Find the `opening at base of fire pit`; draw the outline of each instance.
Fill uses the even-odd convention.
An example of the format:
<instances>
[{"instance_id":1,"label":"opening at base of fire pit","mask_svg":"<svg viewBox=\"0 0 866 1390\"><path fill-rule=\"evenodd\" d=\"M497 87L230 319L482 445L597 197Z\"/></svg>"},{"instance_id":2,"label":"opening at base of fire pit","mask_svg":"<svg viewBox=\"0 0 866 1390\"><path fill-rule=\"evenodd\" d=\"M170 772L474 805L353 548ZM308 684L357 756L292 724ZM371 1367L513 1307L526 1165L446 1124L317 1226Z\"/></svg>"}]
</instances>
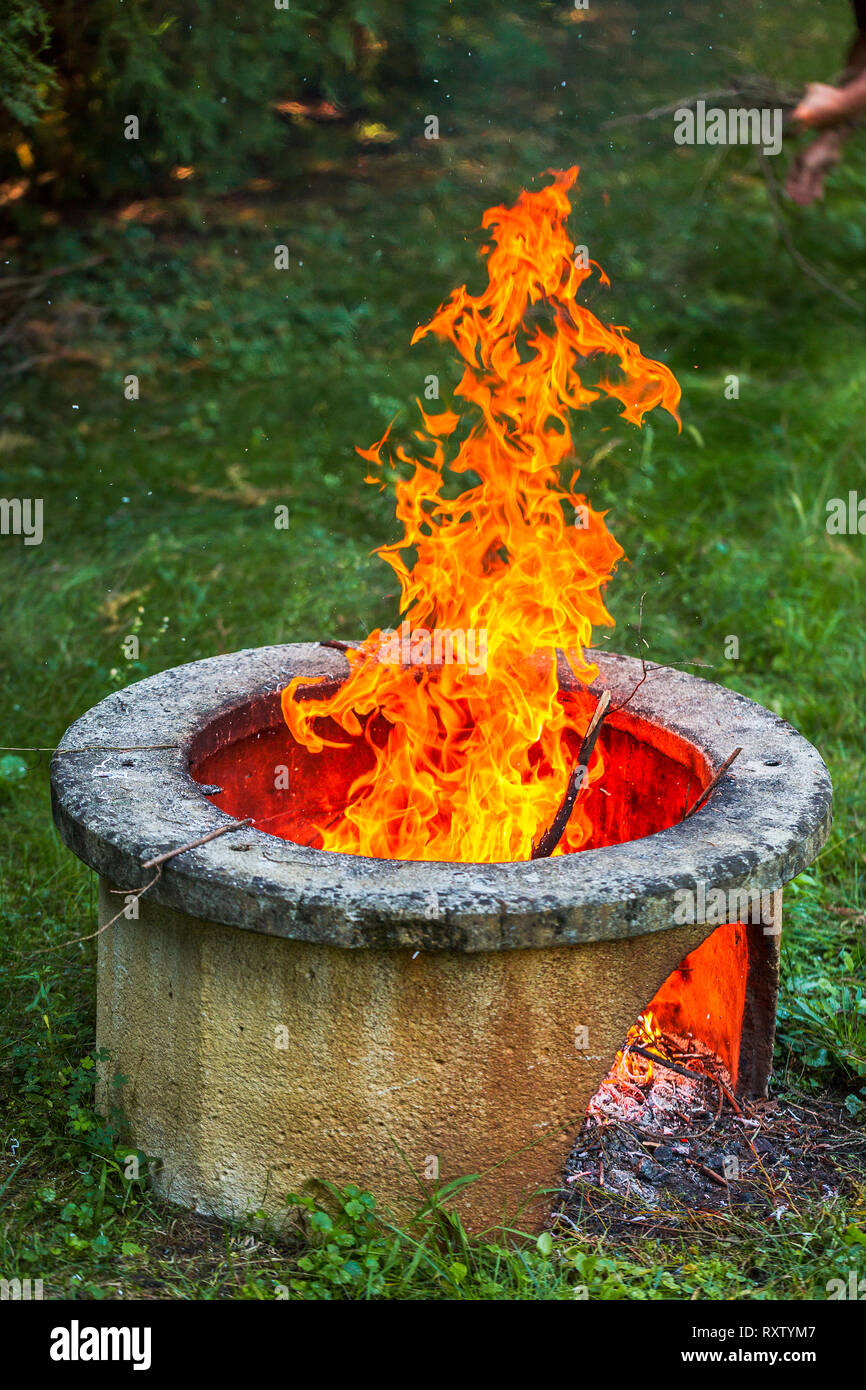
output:
<instances>
[{"instance_id":1,"label":"opening at base of fire pit","mask_svg":"<svg viewBox=\"0 0 866 1390\"><path fill-rule=\"evenodd\" d=\"M846 1129L846 1115L841 1095L834 1103L812 1099L805 1110L785 1099L733 1094L733 1079L717 1055L692 1036L661 1028L646 1014L631 1031L627 1044L591 1102L567 1162L565 1176L552 1213L553 1225L611 1239L664 1232L685 1237L693 1233L696 1216L739 1209L776 1221L810 1195L831 1202L847 1184L846 1159L855 1161L858 1181L862 1178L863 1135ZM643 1053L650 1050L665 1060L649 1061ZM641 1055L630 1044L644 1044Z\"/></svg>"}]
</instances>

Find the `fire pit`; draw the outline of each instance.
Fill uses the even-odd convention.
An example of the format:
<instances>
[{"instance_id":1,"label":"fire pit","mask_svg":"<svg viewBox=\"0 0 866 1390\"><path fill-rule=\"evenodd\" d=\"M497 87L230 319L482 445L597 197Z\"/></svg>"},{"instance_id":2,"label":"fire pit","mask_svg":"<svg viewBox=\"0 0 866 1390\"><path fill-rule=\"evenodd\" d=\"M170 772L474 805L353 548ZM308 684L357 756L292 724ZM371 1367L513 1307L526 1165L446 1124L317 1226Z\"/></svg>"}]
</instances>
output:
<instances>
[{"instance_id":1,"label":"fire pit","mask_svg":"<svg viewBox=\"0 0 866 1390\"><path fill-rule=\"evenodd\" d=\"M123 1098L134 1142L163 1161L157 1180L164 1194L204 1210L280 1210L285 1193L314 1177L362 1183L398 1212L418 1201L418 1185L479 1174L457 1197L472 1228L505 1216L534 1221L548 1208L574 1132L637 1016L710 1049L742 1094L764 1092L772 1059L782 885L810 862L829 830L831 786L820 756L785 722L734 693L669 669L592 651L594 628L612 624L603 596L623 551L582 492L570 416L598 399L615 399L634 426L658 406L676 420L680 391L672 372L575 299L592 266L566 233L575 168L483 217L489 285L477 296L461 286L412 339L431 332L453 343L464 365L454 396L469 408L424 412L412 451L385 438L362 453L373 486L393 489L403 536L379 551L401 583L401 631L373 631L362 643L265 648L184 666L109 697L70 729L53 765L54 814L65 842L101 875L98 1042L127 1081Z\"/></svg>"},{"instance_id":2,"label":"fire pit","mask_svg":"<svg viewBox=\"0 0 866 1390\"><path fill-rule=\"evenodd\" d=\"M170 670L109 696L69 729L51 766L54 816L64 842L100 875L100 921L128 912L99 936L97 1043L109 1053L101 1099L108 1106L115 1072L129 1078L120 1094L134 1144L162 1161L154 1181L165 1197L203 1211L281 1210L284 1194L315 1177L362 1184L398 1213L418 1202L418 1184L483 1173L457 1200L476 1230L505 1214L541 1220L586 1108L638 1015L655 999L657 1014L717 1051L741 1095L765 1092L772 1057L782 885L809 863L827 837L832 789L820 755L786 722L736 693L670 669L626 658L596 653L600 679L587 691L560 660L559 688L589 711L603 687L618 705L601 730L606 779L586 793L595 834L583 852L536 860L479 864L381 860L305 846L315 815L345 792L366 747L335 750L324 763L293 740L280 712L280 691L295 677L345 680L346 657L316 644L246 650ZM131 897L155 876L142 863L249 817L254 821L168 860L147 894ZM683 814L737 745L742 755L692 816Z\"/></svg>"}]
</instances>

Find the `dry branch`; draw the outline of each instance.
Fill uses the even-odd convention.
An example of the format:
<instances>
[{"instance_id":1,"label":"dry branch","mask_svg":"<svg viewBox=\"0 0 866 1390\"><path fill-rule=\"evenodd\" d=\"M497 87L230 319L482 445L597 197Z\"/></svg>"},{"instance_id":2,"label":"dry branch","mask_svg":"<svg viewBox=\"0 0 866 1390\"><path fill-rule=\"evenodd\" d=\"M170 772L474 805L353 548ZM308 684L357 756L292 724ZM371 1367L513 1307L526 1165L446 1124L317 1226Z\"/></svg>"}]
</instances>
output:
<instances>
[{"instance_id":1,"label":"dry branch","mask_svg":"<svg viewBox=\"0 0 866 1390\"><path fill-rule=\"evenodd\" d=\"M628 1044L626 1051L640 1056L646 1060L670 1070L691 1080L701 1080L708 1079L714 1083L729 1102L737 1114L742 1114L741 1108L729 1090L719 1078L708 1071L700 1073L673 1062L636 1044Z\"/></svg>"},{"instance_id":2,"label":"dry branch","mask_svg":"<svg viewBox=\"0 0 866 1390\"><path fill-rule=\"evenodd\" d=\"M733 752L720 767L710 782L685 814L684 819L692 815L703 805L710 794L719 783L737 757L742 752L742 748L738 747Z\"/></svg>"},{"instance_id":3,"label":"dry branch","mask_svg":"<svg viewBox=\"0 0 866 1390\"><path fill-rule=\"evenodd\" d=\"M248 817L216 829L194 841L185 844L177 848L157 856L143 863L142 868L146 869L160 866L164 863L180 854L201 846L230 831L243 827L252 823L252 818Z\"/></svg>"},{"instance_id":4,"label":"dry branch","mask_svg":"<svg viewBox=\"0 0 866 1390\"><path fill-rule=\"evenodd\" d=\"M795 242L783 212L777 181L768 157L758 148L757 153L761 169L765 179L771 212L774 222L787 251L799 269L821 287L858 313L862 313L864 307L856 300L832 281L800 251Z\"/></svg>"},{"instance_id":5,"label":"dry branch","mask_svg":"<svg viewBox=\"0 0 866 1390\"><path fill-rule=\"evenodd\" d=\"M801 98L790 92L778 89L767 79L750 80L742 79L729 88L695 94L677 101L640 112L627 113L604 122L602 128L607 129L647 120L656 120L685 109L694 109L700 100L709 106L724 102L746 102L753 106L779 108L787 114L795 108Z\"/></svg>"},{"instance_id":6,"label":"dry branch","mask_svg":"<svg viewBox=\"0 0 866 1390\"><path fill-rule=\"evenodd\" d=\"M220 836L253 823L250 817L220 827L200 838L150 859L141 865L143 869L155 868L156 872L151 880L139 890L114 889L109 891L137 902L158 882L162 875L162 865L169 860L187 851L198 847ZM33 952L34 956L58 950L96 938L117 922L121 916L127 915L130 905L128 900L123 908L94 932L81 937Z\"/></svg>"},{"instance_id":7,"label":"dry branch","mask_svg":"<svg viewBox=\"0 0 866 1390\"><path fill-rule=\"evenodd\" d=\"M605 691L598 702L579 749L577 762L570 776L563 800L550 826L537 843L532 845L531 858L536 859L550 856L559 843L568 823L590 759L599 735L601 727L611 699L609 691Z\"/></svg>"}]
</instances>

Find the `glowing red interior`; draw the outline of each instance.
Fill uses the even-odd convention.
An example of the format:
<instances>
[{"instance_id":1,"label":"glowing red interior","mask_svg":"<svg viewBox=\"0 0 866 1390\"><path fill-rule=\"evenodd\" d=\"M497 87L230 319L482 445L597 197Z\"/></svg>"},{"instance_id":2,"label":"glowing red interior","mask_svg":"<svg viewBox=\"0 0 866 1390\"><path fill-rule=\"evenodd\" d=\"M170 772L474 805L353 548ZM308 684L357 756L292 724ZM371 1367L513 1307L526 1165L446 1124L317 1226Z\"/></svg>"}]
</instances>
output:
<instances>
[{"instance_id":1,"label":"glowing red interior","mask_svg":"<svg viewBox=\"0 0 866 1390\"><path fill-rule=\"evenodd\" d=\"M329 822L344 809L353 780L374 762L370 747L359 738L343 748L312 754L291 739L274 696L237 709L208 726L195 741L190 758L190 774L200 784L222 788L209 796L223 810L238 818L251 817L257 829L296 843L320 847L315 825ZM623 712L606 720L599 742L605 763L604 778L582 794L595 832L585 848L594 848L644 837L677 823L708 781L710 775L702 754L685 739ZM324 736L345 743L347 736L327 719L319 723ZM586 699L588 719L593 703ZM577 761L578 743L575 739L574 756Z\"/></svg>"}]
</instances>

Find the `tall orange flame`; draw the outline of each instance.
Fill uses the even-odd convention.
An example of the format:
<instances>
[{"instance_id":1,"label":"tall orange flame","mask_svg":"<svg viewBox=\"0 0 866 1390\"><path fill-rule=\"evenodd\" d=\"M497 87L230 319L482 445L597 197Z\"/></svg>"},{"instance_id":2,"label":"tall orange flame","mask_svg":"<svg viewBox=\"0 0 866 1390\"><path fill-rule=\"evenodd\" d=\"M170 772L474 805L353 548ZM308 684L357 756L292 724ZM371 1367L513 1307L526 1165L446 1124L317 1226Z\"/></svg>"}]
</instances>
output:
<instances>
[{"instance_id":1,"label":"tall orange flame","mask_svg":"<svg viewBox=\"0 0 866 1390\"><path fill-rule=\"evenodd\" d=\"M396 636L377 629L349 656L350 674L336 693L298 700L296 680L282 694L283 715L295 740L316 753L333 741L333 725L371 745L376 761L352 783L347 805L320 832L322 848L383 858L491 862L529 858L531 841L549 824L560 804L586 718L560 697L554 649L561 648L580 682L591 683L598 671L585 654L595 625L613 625L601 595L623 551L576 485L578 478L568 414L605 394L621 401L624 417L636 425L658 404L676 417L680 388L667 366L644 357L623 327L607 326L574 298L594 263L584 264L564 229L578 170L573 167L536 192L523 192L513 207L494 207L484 214L489 285L476 297L461 285L411 340L433 333L452 342L465 365L455 396L470 404L464 412L422 413L414 455L401 445L385 455L390 429L375 447L357 452L377 469L394 469L401 539L377 550L401 580L403 628ZM619 378L583 385L576 364L601 352L619 359ZM586 843L592 827L579 800L557 852L573 852ZM587 772L591 782L602 773L598 749ZM572 466L568 486L559 481L559 468ZM455 476L468 484L457 496L453 495ZM383 486L381 470L365 480Z\"/></svg>"}]
</instances>

